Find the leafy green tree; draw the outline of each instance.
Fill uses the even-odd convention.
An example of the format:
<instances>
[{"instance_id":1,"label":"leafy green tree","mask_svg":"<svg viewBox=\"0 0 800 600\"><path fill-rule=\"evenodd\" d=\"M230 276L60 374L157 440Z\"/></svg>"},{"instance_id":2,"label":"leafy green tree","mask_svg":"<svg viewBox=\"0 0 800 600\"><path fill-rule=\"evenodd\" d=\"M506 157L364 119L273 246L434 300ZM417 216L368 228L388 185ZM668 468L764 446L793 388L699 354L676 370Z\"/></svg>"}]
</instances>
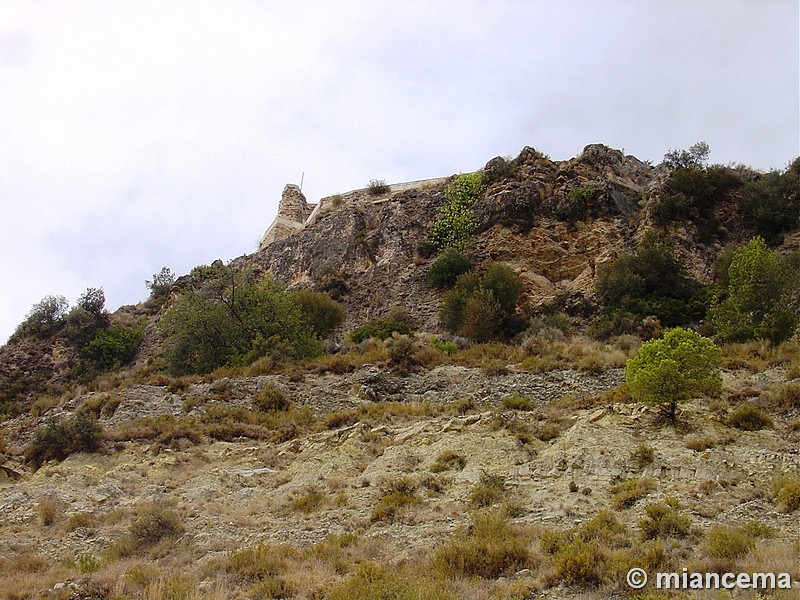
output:
<instances>
[{"instance_id":1,"label":"leafy green tree","mask_svg":"<svg viewBox=\"0 0 800 600\"><path fill-rule=\"evenodd\" d=\"M747 182L742 189L739 202L745 221L752 225L755 231L771 244L781 243L783 233L797 228L800 217L800 158L798 158L784 172L772 171L752 181Z\"/></svg>"},{"instance_id":2,"label":"leafy green tree","mask_svg":"<svg viewBox=\"0 0 800 600\"><path fill-rule=\"evenodd\" d=\"M15 330L15 336L39 335L48 335L54 332L63 325L65 316L69 305L65 297L60 295L48 295L33 306L23 322Z\"/></svg>"},{"instance_id":3,"label":"leafy green tree","mask_svg":"<svg viewBox=\"0 0 800 600\"><path fill-rule=\"evenodd\" d=\"M794 333L798 321L797 311L792 301L792 296L797 290L797 278L790 259L784 260L768 248L763 238L755 237L734 252L728 271L727 297L711 308L711 319L719 339L728 342L738 342L756 339L767 339L777 344L791 337Z\"/></svg>"},{"instance_id":4,"label":"leafy green tree","mask_svg":"<svg viewBox=\"0 0 800 600\"><path fill-rule=\"evenodd\" d=\"M159 273L153 275L153 279L145 281L145 285L150 291L150 299L158 299L166 297L175 281L175 274L166 266L161 269Z\"/></svg>"},{"instance_id":5,"label":"leafy green tree","mask_svg":"<svg viewBox=\"0 0 800 600\"><path fill-rule=\"evenodd\" d=\"M720 349L710 340L688 329L676 328L666 332L662 338L651 340L642 345L637 354L627 361L625 372L626 381L634 398L644 403L666 406L671 422L675 421L678 403L703 393L716 393L721 389L720 362Z\"/></svg>"},{"instance_id":6,"label":"leafy green tree","mask_svg":"<svg viewBox=\"0 0 800 600\"><path fill-rule=\"evenodd\" d=\"M299 305L283 287L269 278L259 281L250 273L237 273L228 267L211 265L197 274L208 279L199 290L184 293L165 313L161 323L164 355L169 369L175 375L209 372L219 367L248 364L260 357L269 354L297 358L314 357L324 352L322 342L303 314Z\"/></svg>"},{"instance_id":7,"label":"leafy green tree","mask_svg":"<svg viewBox=\"0 0 800 600\"><path fill-rule=\"evenodd\" d=\"M706 142L701 141L690 146L688 150L671 150L664 155L663 163L672 168L703 168L710 154L710 147Z\"/></svg>"}]
</instances>

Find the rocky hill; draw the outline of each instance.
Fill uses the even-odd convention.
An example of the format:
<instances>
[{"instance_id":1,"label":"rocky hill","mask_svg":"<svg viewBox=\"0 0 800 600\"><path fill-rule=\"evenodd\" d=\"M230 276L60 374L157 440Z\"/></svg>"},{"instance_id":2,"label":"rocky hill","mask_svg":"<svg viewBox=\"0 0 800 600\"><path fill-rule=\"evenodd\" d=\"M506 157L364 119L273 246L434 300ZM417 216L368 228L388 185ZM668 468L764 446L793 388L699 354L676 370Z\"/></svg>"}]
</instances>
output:
<instances>
[{"instance_id":1,"label":"rocky hill","mask_svg":"<svg viewBox=\"0 0 800 600\"><path fill-rule=\"evenodd\" d=\"M608 309L596 289L605 266L638 249L649 229L666 241L695 288L719 284L717 262L729 246L772 231L768 215L780 212L783 229L769 242L785 257L800 245L795 210L800 190L780 188L779 209L748 206L748 186L771 177L740 167L681 168L666 161L657 167L601 145L590 145L576 158L559 163L528 147L515 159L492 158L481 172L486 188L472 207L476 230L466 250L480 273L491 263L507 264L523 283L516 314L525 327L511 340L478 343L448 334L438 319L443 295L427 281L435 256L426 243L455 177L349 191L309 204L298 188L287 185L279 213L255 253L230 261L230 271L271 277L292 289L323 290L342 305L347 316L328 342L330 353L304 358L272 355L199 374L172 376L162 360L164 313L209 283L209 268L197 268L139 305L92 316L90 302L62 317L62 328L23 328L0 352L0 508L0 598L314 598L505 599L552 598L717 598L718 592L662 592L650 585L640 595L625 582L629 568L657 571L790 573L796 586L775 592L775 598L796 598L800 592L800 346L796 337L776 344L763 340L721 345L722 391L681 403L674 423L657 407L636 402L625 385L624 362L663 327L656 321L622 334L588 337L586 328ZM400 306L413 333L352 344L346 335L369 320L395 312ZM79 339L92 318L103 320L101 350L132 351L123 367Z\"/></svg>"}]
</instances>

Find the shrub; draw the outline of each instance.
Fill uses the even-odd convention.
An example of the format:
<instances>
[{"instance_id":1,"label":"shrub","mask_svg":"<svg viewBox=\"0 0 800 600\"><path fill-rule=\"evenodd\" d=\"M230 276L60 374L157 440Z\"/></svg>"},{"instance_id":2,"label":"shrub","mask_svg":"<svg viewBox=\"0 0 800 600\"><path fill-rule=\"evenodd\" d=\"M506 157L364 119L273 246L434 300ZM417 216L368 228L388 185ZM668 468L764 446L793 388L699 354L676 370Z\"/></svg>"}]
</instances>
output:
<instances>
[{"instance_id":1,"label":"shrub","mask_svg":"<svg viewBox=\"0 0 800 600\"><path fill-rule=\"evenodd\" d=\"M726 422L730 426L746 431L756 431L772 427L773 423L769 416L763 412L760 408L750 404L743 403L736 407L728 416Z\"/></svg>"},{"instance_id":2,"label":"shrub","mask_svg":"<svg viewBox=\"0 0 800 600\"><path fill-rule=\"evenodd\" d=\"M344 308L337 302L330 298L327 294L310 290L300 290L291 292L291 298L300 308L303 319L307 322L318 337L324 339L344 322L346 315Z\"/></svg>"},{"instance_id":3,"label":"shrub","mask_svg":"<svg viewBox=\"0 0 800 600\"><path fill-rule=\"evenodd\" d=\"M439 454L435 461L430 467L430 471L434 473L438 473L451 470L459 470L463 469L467 462L464 456L452 450L445 450Z\"/></svg>"},{"instance_id":4,"label":"shrub","mask_svg":"<svg viewBox=\"0 0 800 600\"><path fill-rule=\"evenodd\" d=\"M432 224L426 242L440 251L450 247L462 251L469 239L477 231L477 225L472 207L477 199L483 194L485 188L481 172L464 174L459 176L444 190L445 203L440 211L439 218Z\"/></svg>"},{"instance_id":5,"label":"shrub","mask_svg":"<svg viewBox=\"0 0 800 600\"><path fill-rule=\"evenodd\" d=\"M598 190L591 186L580 186L571 189L566 198L559 201L555 209L555 216L559 219L568 223L572 224L584 218L589 208L589 204L597 194Z\"/></svg>"},{"instance_id":6,"label":"shrub","mask_svg":"<svg viewBox=\"0 0 800 600\"><path fill-rule=\"evenodd\" d=\"M102 427L95 417L87 412L72 417L68 419L52 419L35 431L32 439L25 448L24 453L26 458L32 465L34 469L38 469L43 463L49 460L61 461L74 453L83 452L96 452L100 447Z\"/></svg>"},{"instance_id":7,"label":"shrub","mask_svg":"<svg viewBox=\"0 0 800 600\"><path fill-rule=\"evenodd\" d=\"M63 325L67 309L69 305L65 297L58 295L48 295L33 306L24 320L16 329L14 335L14 337L36 335L48 335L54 332Z\"/></svg>"},{"instance_id":8,"label":"shrub","mask_svg":"<svg viewBox=\"0 0 800 600\"><path fill-rule=\"evenodd\" d=\"M729 527L721 525L715 525L706 533L703 543L703 547L707 554L715 558L736 559L744 557L755 545L755 541L751 535L741 527Z\"/></svg>"},{"instance_id":9,"label":"shrub","mask_svg":"<svg viewBox=\"0 0 800 600\"><path fill-rule=\"evenodd\" d=\"M656 504L650 505L645 508L646 517L639 521L639 526L645 539L676 537L680 538L684 537L690 532L691 521L688 517L680 513L678 503L669 499L663 504Z\"/></svg>"},{"instance_id":10,"label":"shrub","mask_svg":"<svg viewBox=\"0 0 800 600\"><path fill-rule=\"evenodd\" d=\"M655 489L655 480L648 478L637 478L621 482L611 487L612 499L612 504L618 509L630 507L637 501Z\"/></svg>"},{"instance_id":11,"label":"shrub","mask_svg":"<svg viewBox=\"0 0 800 600\"><path fill-rule=\"evenodd\" d=\"M177 513L163 505L156 503L146 507L136 519L129 526L126 546L134 551L142 551L152 547L162 540L167 539L177 539L185 532L180 517Z\"/></svg>"},{"instance_id":12,"label":"shrub","mask_svg":"<svg viewBox=\"0 0 800 600\"><path fill-rule=\"evenodd\" d=\"M458 250L454 248L447 248L442 255L430 267L428 273L428 283L433 287L439 289L451 288L455 283L459 276L471 270L472 266L472 261Z\"/></svg>"},{"instance_id":13,"label":"shrub","mask_svg":"<svg viewBox=\"0 0 800 600\"><path fill-rule=\"evenodd\" d=\"M376 196L384 194L390 192L390 187L385 180L381 179L370 179L368 186L368 191L370 195Z\"/></svg>"},{"instance_id":14,"label":"shrub","mask_svg":"<svg viewBox=\"0 0 800 600\"><path fill-rule=\"evenodd\" d=\"M470 338L478 343L510 336L518 332L519 324L515 318L517 301L523 289L522 282L507 265L492 263L482 278L470 272L461 275L456 282L455 286L444 295L440 316L441 322L449 331Z\"/></svg>"},{"instance_id":15,"label":"shrub","mask_svg":"<svg viewBox=\"0 0 800 600\"><path fill-rule=\"evenodd\" d=\"M625 376L628 386L635 399L650 404L667 405L671 421L675 421L678 402L688 399L699 393L715 393L721 389L721 377L719 371L719 348L710 340L690 330L676 328L665 333L662 339L649 341L642 345L637 354L626 362Z\"/></svg>"},{"instance_id":16,"label":"shrub","mask_svg":"<svg viewBox=\"0 0 800 600\"><path fill-rule=\"evenodd\" d=\"M555 553L554 560L556 571L560 579L571 585L595 585L601 582L605 559L604 555L599 545L596 541L587 542L579 538L568 543Z\"/></svg>"},{"instance_id":17,"label":"shrub","mask_svg":"<svg viewBox=\"0 0 800 600\"><path fill-rule=\"evenodd\" d=\"M491 506L500 503L506 495L505 488L505 477L498 474L490 474L484 472L481 476L480 480L472 489L469 500L470 504L478 508Z\"/></svg>"},{"instance_id":18,"label":"shrub","mask_svg":"<svg viewBox=\"0 0 800 600\"><path fill-rule=\"evenodd\" d=\"M746 223L750 224L757 233L773 244L780 244L783 232L790 231L797 227L800 216L800 196L797 192L800 187L800 159L796 159L784 172L772 171L746 183L743 187L739 199L739 205Z\"/></svg>"},{"instance_id":19,"label":"shrub","mask_svg":"<svg viewBox=\"0 0 800 600\"><path fill-rule=\"evenodd\" d=\"M623 253L614 261L600 265L597 271L596 290L607 312L618 311L623 314L630 313L640 319L650 316L656 317L667 326L681 325L693 319L688 304L696 286L686 276L684 267L674 256L672 248L650 230L634 253ZM613 331L612 334L629 333L632 331Z\"/></svg>"},{"instance_id":20,"label":"shrub","mask_svg":"<svg viewBox=\"0 0 800 600\"><path fill-rule=\"evenodd\" d=\"M387 569L370 562L364 562L359 564L354 573L347 579L332 588L326 597L337 600L455 600L454 596L449 593L440 583L412 574L394 569Z\"/></svg>"},{"instance_id":21,"label":"shrub","mask_svg":"<svg viewBox=\"0 0 800 600\"><path fill-rule=\"evenodd\" d=\"M242 366L268 354L284 357L308 358L320 355L324 349L321 341L307 321L298 305L283 287L269 278L257 282L253 273L238 273L227 267L220 265L206 268L198 274L206 277L206 282L199 290L187 292L166 311L160 323L161 331L165 339L163 350L168 369L173 374L206 373L222 366Z\"/></svg>"},{"instance_id":22,"label":"shrub","mask_svg":"<svg viewBox=\"0 0 800 600\"><path fill-rule=\"evenodd\" d=\"M81 357L90 364L95 371L102 372L114 370L131 362L135 356L141 342L143 331L142 327L112 327L99 330L94 337L81 351Z\"/></svg>"},{"instance_id":23,"label":"shrub","mask_svg":"<svg viewBox=\"0 0 800 600\"><path fill-rule=\"evenodd\" d=\"M707 161L710 154L710 149L708 144L702 140L690 146L688 150L671 150L664 155L663 164L673 169L683 168L684 169L692 168L699 169L703 167Z\"/></svg>"},{"instance_id":24,"label":"shrub","mask_svg":"<svg viewBox=\"0 0 800 600\"><path fill-rule=\"evenodd\" d=\"M375 338L384 340L392 336L393 333L407 334L411 333L409 326L405 323L386 318L376 318L356 329L350 334L350 339L355 343L360 343L371 338Z\"/></svg>"},{"instance_id":25,"label":"shrub","mask_svg":"<svg viewBox=\"0 0 800 600\"><path fill-rule=\"evenodd\" d=\"M511 410L530 411L536 409L536 404L530 397L522 396L517 393L515 393L502 399L501 404L504 408Z\"/></svg>"},{"instance_id":26,"label":"shrub","mask_svg":"<svg viewBox=\"0 0 800 600\"><path fill-rule=\"evenodd\" d=\"M293 499L291 504L292 508L306 514L314 512L320 508L325 501L326 497L323 493L318 490L311 490Z\"/></svg>"},{"instance_id":27,"label":"shrub","mask_svg":"<svg viewBox=\"0 0 800 600\"><path fill-rule=\"evenodd\" d=\"M783 512L790 513L800 508L800 477L784 475L780 475L773 480L772 485L773 496Z\"/></svg>"},{"instance_id":28,"label":"shrub","mask_svg":"<svg viewBox=\"0 0 800 600\"><path fill-rule=\"evenodd\" d=\"M734 252L728 271L727 298L711 308L711 319L718 337L726 342L741 342L756 339L767 339L777 344L792 337L797 325L797 316L792 307L790 297L797 285L788 263L780 259L777 254L769 250L763 238L755 237Z\"/></svg>"},{"instance_id":29,"label":"shrub","mask_svg":"<svg viewBox=\"0 0 800 600\"><path fill-rule=\"evenodd\" d=\"M410 336L395 333L387 341L387 351L392 364L401 372L408 372L415 364L415 359L416 343L414 338Z\"/></svg>"},{"instance_id":30,"label":"shrub","mask_svg":"<svg viewBox=\"0 0 800 600\"><path fill-rule=\"evenodd\" d=\"M631 453L631 458L641 467L653 463L655 456L654 448L648 444L641 442L635 447Z\"/></svg>"},{"instance_id":31,"label":"shrub","mask_svg":"<svg viewBox=\"0 0 800 600\"><path fill-rule=\"evenodd\" d=\"M458 351L458 347L455 343L451 342L446 342L439 339L435 337L432 337L429 342L431 347L445 354L449 355L453 355Z\"/></svg>"},{"instance_id":32,"label":"shrub","mask_svg":"<svg viewBox=\"0 0 800 600\"><path fill-rule=\"evenodd\" d=\"M433 561L433 568L449 578L466 577L494 578L514 573L526 567L532 559L525 539L519 531L511 525L505 513L498 511L492 511L487 513L475 515L471 526L468 531L457 533L450 542L442 546L436 551Z\"/></svg>"},{"instance_id":33,"label":"shrub","mask_svg":"<svg viewBox=\"0 0 800 600\"><path fill-rule=\"evenodd\" d=\"M168 294L175 281L175 275L167 266L163 267L159 273L153 275L153 279L145 281L145 285L150 291L150 299L160 299L165 298Z\"/></svg>"},{"instance_id":34,"label":"shrub","mask_svg":"<svg viewBox=\"0 0 800 600\"><path fill-rule=\"evenodd\" d=\"M417 486L413 480L407 477L399 477L384 484L383 489L383 496L373 511L370 519L374 522L379 521L394 522L409 508L422 502L416 492Z\"/></svg>"},{"instance_id":35,"label":"shrub","mask_svg":"<svg viewBox=\"0 0 800 600\"><path fill-rule=\"evenodd\" d=\"M287 410L291 407L292 403L286 396L282 390L275 386L270 384L265 384L253 398L252 403L255 410L266 412L274 412Z\"/></svg>"}]
</instances>

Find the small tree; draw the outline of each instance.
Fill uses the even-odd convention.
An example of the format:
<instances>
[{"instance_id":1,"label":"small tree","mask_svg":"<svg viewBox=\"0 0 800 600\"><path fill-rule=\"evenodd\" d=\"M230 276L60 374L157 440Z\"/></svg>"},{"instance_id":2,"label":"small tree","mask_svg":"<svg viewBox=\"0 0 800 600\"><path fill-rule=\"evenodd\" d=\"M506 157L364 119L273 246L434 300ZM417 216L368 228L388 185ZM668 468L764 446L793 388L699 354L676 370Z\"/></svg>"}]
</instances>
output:
<instances>
[{"instance_id":1,"label":"small tree","mask_svg":"<svg viewBox=\"0 0 800 600\"><path fill-rule=\"evenodd\" d=\"M666 332L662 338L651 340L642 345L636 356L627 361L625 372L626 381L634 398L645 403L666 406L670 419L674 424L678 403L703 393L715 393L721 389L721 378L719 370L720 358L720 350L711 340L700 335L693 331L681 328L676 328Z\"/></svg>"},{"instance_id":2,"label":"small tree","mask_svg":"<svg viewBox=\"0 0 800 600\"><path fill-rule=\"evenodd\" d=\"M175 281L175 274L165 265L158 274L154 274L152 280L145 281L146 287L150 290L151 298L156 299L165 297L168 293Z\"/></svg>"},{"instance_id":3,"label":"small tree","mask_svg":"<svg viewBox=\"0 0 800 600\"><path fill-rule=\"evenodd\" d=\"M35 335L33 334L48 335L63 325L65 316L69 305L65 297L60 295L48 295L33 306L23 322L19 325L15 331L15 336Z\"/></svg>"},{"instance_id":4,"label":"small tree","mask_svg":"<svg viewBox=\"0 0 800 600\"><path fill-rule=\"evenodd\" d=\"M789 299L797 284L793 275L794 268L768 248L763 238L757 236L735 251L728 268L728 279L727 298L711 308L711 318L718 336L722 341L739 342L755 339L768 339L776 344L792 337L797 324L797 315Z\"/></svg>"},{"instance_id":5,"label":"small tree","mask_svg":"<svg viewBox=\"0 0 800 600\"><path fill-rule=\"evenodd\" d=\"M694 144L687 150L670 150L664 157L663 162L673 168L703 168L710 154L710 149L708 143L701 141Z\"/></svg>"}]
</instances>

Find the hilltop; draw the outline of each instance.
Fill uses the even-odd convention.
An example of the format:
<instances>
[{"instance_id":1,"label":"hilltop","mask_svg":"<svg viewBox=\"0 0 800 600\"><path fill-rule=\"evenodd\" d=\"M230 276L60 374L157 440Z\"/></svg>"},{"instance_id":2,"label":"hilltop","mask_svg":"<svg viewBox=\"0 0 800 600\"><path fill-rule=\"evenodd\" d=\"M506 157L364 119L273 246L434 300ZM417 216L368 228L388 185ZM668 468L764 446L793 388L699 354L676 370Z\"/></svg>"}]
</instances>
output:
<instances>
[{"instance_id":1,"label":"hilltop","mask_svg":"<svg viewBox=\"0 0 800 600\"><path fill-rule=\"evenodd\" d=\"M633 597L624 577L629 569L717 572L787 571L799 582L800 438L800 345L796 332L800 283L800 160L781 172L761 173L740 165L706 165L707 146L672 152L657 166L596 143L571 160L556 162L528 146L515 158L492 158L480 172L388 185L381 182L309 202L297 186L285 186L277 216L253 254L198 267L176 279L166 270L152 280L149 300L108 314L101 290L88 290L72 308L55 295L37 305L0 354L0 498L4 527L0 528L2 597L95 598L588 598ZM692 328L720 344L720 388L680 402L673 422L661 406L642 403L625 384L625 363L673 326ZM749 260L769 286L748 297L737 270ZM687 597L650 588L642 598ZM740 310L737 294L751 302L750 317ZM774 597L798 597L796 588Z\"/></svg>"}]
</instances>

